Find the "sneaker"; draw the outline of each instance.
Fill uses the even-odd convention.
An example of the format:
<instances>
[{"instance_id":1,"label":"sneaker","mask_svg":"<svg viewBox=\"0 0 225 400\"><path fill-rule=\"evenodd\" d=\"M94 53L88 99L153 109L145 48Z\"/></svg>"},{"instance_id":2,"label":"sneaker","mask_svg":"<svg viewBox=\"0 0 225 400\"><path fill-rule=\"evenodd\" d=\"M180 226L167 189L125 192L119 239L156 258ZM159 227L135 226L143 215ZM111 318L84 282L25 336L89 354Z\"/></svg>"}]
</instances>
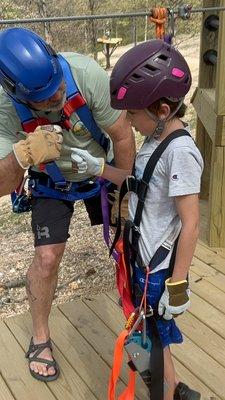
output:
<instances>
[{"instance_id":1,"label":"sneaker","mask_svg":"<svg viewBox=\"0 0 225 400\"><path fill-rule=\"evenodd\" d=\"M192 389L191 389L185 384L181 382L180 381L175 390L174 396L174 400L200 400L201 396L202 395L198 392Z\"/></svg>"}]
</instances>

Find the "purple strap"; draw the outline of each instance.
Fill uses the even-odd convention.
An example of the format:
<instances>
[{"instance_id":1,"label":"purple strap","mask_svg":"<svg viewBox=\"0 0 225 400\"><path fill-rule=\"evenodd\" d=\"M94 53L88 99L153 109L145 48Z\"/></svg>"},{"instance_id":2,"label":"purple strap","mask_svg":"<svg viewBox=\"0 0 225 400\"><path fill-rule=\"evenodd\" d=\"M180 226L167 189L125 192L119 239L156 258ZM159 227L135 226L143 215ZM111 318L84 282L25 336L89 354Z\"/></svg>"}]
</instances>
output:
<instances>
[{"instance_id":1,"label":"purple strap","mask_svg":"<svg viewBox=\"0 0 225 400\"><path fill-rule=\"evenodd\" d=\"M109 249L112 243L109 233L109 208L107 196L108 192L107 193L106 182L103 178L99 177L99 182L101 186L101 202L103 221L103 233L104 241ZM118 254L114 248L112 255L115 261L118 262L118 258L119 258Z\"/></svg>"}]
</instances>

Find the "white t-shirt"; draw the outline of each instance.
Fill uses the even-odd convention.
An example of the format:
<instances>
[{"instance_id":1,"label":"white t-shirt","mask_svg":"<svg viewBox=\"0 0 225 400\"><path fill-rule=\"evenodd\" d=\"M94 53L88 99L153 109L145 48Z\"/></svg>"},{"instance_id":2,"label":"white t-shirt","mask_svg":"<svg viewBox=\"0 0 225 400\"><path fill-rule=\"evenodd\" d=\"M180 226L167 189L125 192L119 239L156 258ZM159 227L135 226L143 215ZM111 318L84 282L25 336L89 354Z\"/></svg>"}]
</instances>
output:
<instances>
[{"instance_id":1,"label":"white t-shirt","mask_svg":"<svg viewBox=\"0 0 225 400\"><path fill-rule=\"evenodd\" d=\"M175 197L190 194L195 194L200 192L200 181L203 168L203 160L201 155L192 138L188 136L184 136L175 139L169 144L156 165L154 172L150 181L144 205L140 227L141 234L139 240L139 244L140 254L145 265L148 265L156 250L169 238L174 242L179 233L181 226L181 222L176 209L175 202ZM150 137L143 145L138 154L135 163L136 177L140 179L143 175L144 170L149 158L160 143L160 142ZM131 192L129 202L129 217L133 221L137 205L137 195ZM159 270L168 268L173 246L172 246L167 258L152 271L155 272Z\"/></svg>"}]
</instances>

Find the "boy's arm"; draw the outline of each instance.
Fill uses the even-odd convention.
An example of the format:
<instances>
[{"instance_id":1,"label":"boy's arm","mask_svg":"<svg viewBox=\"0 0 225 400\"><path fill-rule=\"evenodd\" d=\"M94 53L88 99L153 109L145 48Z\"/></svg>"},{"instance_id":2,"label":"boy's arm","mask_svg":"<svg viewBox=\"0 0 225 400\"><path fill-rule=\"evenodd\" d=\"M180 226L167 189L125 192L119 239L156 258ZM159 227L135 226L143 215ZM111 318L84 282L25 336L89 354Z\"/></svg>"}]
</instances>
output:
<instances>
[{"instance_id":1,"label":"boy's arm","mask_svg":"<svg viewBox=\"0 0 225 400\"><path fill-rule=\"evenodd\" d=\"M197 193L192 195L178 196L175 198L176 206L182 225L181 231L178 243L176 256L173 274L170 282L178 282L186 279L191 264L195 249L199 233L199 197Z\"/></svg>"}]
</instances>

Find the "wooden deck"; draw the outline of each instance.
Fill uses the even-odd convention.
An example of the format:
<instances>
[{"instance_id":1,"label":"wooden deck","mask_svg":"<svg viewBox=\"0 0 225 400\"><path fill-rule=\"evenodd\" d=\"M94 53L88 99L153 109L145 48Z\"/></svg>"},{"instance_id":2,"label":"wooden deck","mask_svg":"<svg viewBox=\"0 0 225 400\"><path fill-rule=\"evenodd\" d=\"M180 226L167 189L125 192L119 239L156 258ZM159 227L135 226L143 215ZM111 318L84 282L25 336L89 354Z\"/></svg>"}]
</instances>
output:
<instances>
[{"instance_id":1,"label":"wooden deck","mask_svg":"<svg viewBox=\"0 0 225 400\"><path fill-rule=\"evenodd\" d=\"M24 355L30 339L31 331L31 323L29 314L7 319L0 322L0 400L107 400L107 385L113 353L115 339L123 327L123 315L117 304L117 295L114 293L102 294L92 300L88 300L68 303L53 309L51 316L51 333L54 346L54 353L61 367L61 376L57 381L47 384L36 381L30 376ZM203 242L199 241L191 270L192 304L191 310L183 316L179 317L179 324L185 336L184 345L172 346L172 350L177 371L181 379L202 393L202 399L213 400L225 400L225 249L209 249ZM144 384L138 379L136 399L145 400L149 399ZM125 362L121 377L120 388L124 387L127 378Z\"/></svg>"}]
</instances>

